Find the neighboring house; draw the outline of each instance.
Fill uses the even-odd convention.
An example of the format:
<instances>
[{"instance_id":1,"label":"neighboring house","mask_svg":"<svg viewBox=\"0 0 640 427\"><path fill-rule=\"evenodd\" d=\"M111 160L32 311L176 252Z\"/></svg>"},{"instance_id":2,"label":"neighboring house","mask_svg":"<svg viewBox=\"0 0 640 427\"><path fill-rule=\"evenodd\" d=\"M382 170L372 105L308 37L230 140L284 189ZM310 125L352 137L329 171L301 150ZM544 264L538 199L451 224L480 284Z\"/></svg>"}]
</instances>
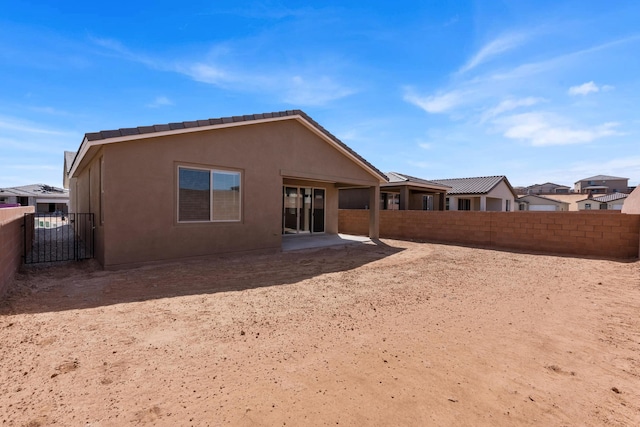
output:
<instances>
[{"instance_id":1,"label":"neighboring house","mask_svg":"<svg viewBox=\"0 0 640 427\"><path fill-rule=\"evenodd\" d=\"M526 187L525 186L525 191L523 194L531 195L538 194L568 194L571 189L569 186L565 186L549 182L542 184L536 184Z\"/></svg>"},{"instance_id":2,"label":"neighboring house","mask_svg":"<svg viewBox=\"0 0 640 427\"><path fill-rule=\"evenodd\" d=\"M573 193L571 194L555 194L551 197L555 200L562 202L568 203L568 211L578 211L578 207L577 202L586 198L584 194L577 194Z\"/></svg>"},{"instance_id":3,"label":"neighboring house","mask_svg":"<svg viewBox=\"0 0 640 427\"><path fill-rule=\"evenodd\" d=\"M592 194L604 194L622 192L628 192L628 182L629 178L601 175L590 177L575 182L574 189L575 193Z\"/></svg>"},{"instance_id":4,"label":"neighboring house","mask_svg":"<svg viewBox=\"0 0 640 427\"><path fill-rule=\"evenodd\" d=\"M622 193L614 193L601 196L587 198L577 202L578 210L622 210L625 200L628 196L628 194Z\"/></svg>"},{"instance_id":5,"label":"neighboring house","mask_svg":"<svg viewBox=\"0 0 640 427\"><path fill-rule=\"evenodd\" d=\"M446 192L450 187L414 177L389 171L386 175L388 182L380 184L380 210L444 210ZM354 189L340 189L339 208L344 209L369 209L369 196L366 189L352 188Z\"/></svg>"},{"instance_id":6,"label":"neighboring house","mask_svg":"<svg viewBox=\"0 0 640 427\"><path fill-rule=\"evenodd\" d=\"M35 206L35 213L67 213L69 210L69 194L66 190L51 186L42 184L31 185L7 188L0 188L0 205Z\"/></svg>"},{"instance_id":7,"label":"neighboring house","mask_svg":"<svg viewBox=\"0 0 640 427\"><path fill-rule=\"evenodd\" d=\"M86 134L72 163L69 174L72 203L77 212L89 212L95 215L95 256L105 268L223 253L281 249L283 234L338 233L338 189L344 187L369 189L370 206L379 206L380 186L387 179L382 173L300 110L230 117L106 131ZM379 229L379 209L370 209L369 236L377 238Z\"/></svg>"},{"instance_id":8,"label":"neighboring house","mask_svg":"<svg viewBox=\"0 0 640 427\"><path fill-rule=\"evenodd\" d=\"M505 176L488 176L486 177L464 178L431 180L432 182L451 187L447 192L446 205L445 210L488 211L512 211L517 209L514 205L517 196L513 188Z\"/></svg>"},{"instance_id":9,"label":"neighboring house","mask_svg":"<svg viewBox=\"0 0 640 427\"><path fill-rule=\"evenodd\" d=\"M69 189L69 173L74 159L76 155L76 152L68 151L64 151L64 155L63 178L63 189Z\"/></svg>"},{"instance_id":10,"label":"neighboring house","mask_svg":"<svg viewBox=\"0 0 640 427\"><path fill-rule=\"evenodd\" d=\"M569 211L569 203L551 198L537 195L527 195L525 196L521 196L517 199L518 207L520 211Z\"/></svg>"}]
</instances>

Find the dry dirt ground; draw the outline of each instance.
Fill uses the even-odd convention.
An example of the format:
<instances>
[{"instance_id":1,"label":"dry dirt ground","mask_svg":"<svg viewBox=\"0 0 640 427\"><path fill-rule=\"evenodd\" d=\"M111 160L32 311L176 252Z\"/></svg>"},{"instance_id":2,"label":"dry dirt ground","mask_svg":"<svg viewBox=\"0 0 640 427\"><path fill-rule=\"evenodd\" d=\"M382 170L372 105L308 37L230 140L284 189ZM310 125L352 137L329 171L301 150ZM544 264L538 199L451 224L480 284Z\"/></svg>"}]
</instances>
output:
<instances>
[{"instance_id":1,"label":"dry dirt ground","mask_svg":"<svg viewBox=\"0 0 640 427\"><path fill-rule=\"evenodd\" d=\"M492 426L534 425L549 426L640 426L640 263L534 255L388 240L379 243L266 255L249 255L174 263L115 272L102 271L87 263L22 272L0 311L0 418L2 426L37 425L94 426L151 425L184 426L253 425Z\"/></svg>"}]
</instances>

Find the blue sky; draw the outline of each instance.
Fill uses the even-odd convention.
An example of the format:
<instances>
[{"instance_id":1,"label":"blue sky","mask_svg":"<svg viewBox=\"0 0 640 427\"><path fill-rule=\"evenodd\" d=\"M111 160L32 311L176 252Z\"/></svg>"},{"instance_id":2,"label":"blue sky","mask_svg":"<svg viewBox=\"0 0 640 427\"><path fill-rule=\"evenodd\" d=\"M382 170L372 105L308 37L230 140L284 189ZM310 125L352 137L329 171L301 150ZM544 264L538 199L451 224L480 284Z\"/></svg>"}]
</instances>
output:
<instances>
[{"instance_id":1,"label":"blue sky","mask_svg":"<svg viewBox=\"0 0 640 427\"><path fill-rule=\"evenodd\" d=\"M640 1L485 1L307 2L215 2L211 1L65 2L18 1L5 3L0 19L0 188L37 183L62 186L63 150L77 151L84 133L116 128L294 109L304 111L380 169L431 179L505 174L514 186L548 182L571 185L579 179L600 174L628 177L632 186L640 182Z\"/></svg>"}]
</instances>

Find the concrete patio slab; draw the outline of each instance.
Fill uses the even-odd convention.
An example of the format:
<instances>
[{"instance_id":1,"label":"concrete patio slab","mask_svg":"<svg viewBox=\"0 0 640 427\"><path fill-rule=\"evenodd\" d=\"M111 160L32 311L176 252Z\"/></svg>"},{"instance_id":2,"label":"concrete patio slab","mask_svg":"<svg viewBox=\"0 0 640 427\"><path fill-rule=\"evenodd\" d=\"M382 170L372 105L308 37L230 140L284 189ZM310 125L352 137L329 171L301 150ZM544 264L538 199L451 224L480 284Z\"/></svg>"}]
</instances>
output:
<instances>
[{"instance_id":1,"label":"concrete patio slab","mask_svg":"<svg viewBox=\"0 0 640 427\"><path fill-rule=\"evenodd\" d=\"M313 235L285 235L282 239L282 251L285 252L306 249L310 249L334 246L339 246L362 243L372 243L371 238L364 236L359 236L344 234L315 234Z\"/></svg>"}]
</instances>

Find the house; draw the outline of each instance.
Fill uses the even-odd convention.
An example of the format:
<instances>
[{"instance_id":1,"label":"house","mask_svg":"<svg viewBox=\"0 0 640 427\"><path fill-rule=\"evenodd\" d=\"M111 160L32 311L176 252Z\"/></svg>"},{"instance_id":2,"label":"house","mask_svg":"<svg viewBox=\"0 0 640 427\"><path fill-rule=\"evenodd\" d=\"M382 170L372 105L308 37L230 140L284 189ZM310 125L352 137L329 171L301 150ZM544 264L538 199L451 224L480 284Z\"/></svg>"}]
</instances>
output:
<instances>
[{"instance_id":1,"label":"house","mask_svg":"<svg viewBox=\"0 0 640 427\"><path fill-rule=\"evenodd\" d=\"M380 210L443 210L447 191L450 187L396 172L389 172L385 174L388 181L380 185ZM350 188L340 190L339 209L369 209L367 189Z\"/></svg>"},{"instance_id":2,"label":"house","mask_svg":"<svg viewBox=\"0 0 640 427\"><path fill-rule=\"evenodd\" d=\"M567 202L548 197L537 195L528 195L524 196L520 196L517 200L519 211L569 211L569 203Z\"/></svg>"},{"instance_id":3,"label":"house","mask_svg":"<svg viewBox=\"0 0 640 427\"><path fill-rule=\"evenodd\" d=\"M514 211L514 202L517 198L515 191L505 176L488 176L484 177L445 179L430 180L438 184L452 187L447 192L445 210L451 210L482 211Z\"/></svg>"},{"instance_id":4,"label":"house","mask_svg":"<svg viewBox=\"0 0 640 427\"><path fill-rule=\"evenodd\" d=\"M104 131L86 134L70 167L69 182L73 207L76 211L94 213L96 258L106 269L158 261L236 252L263 250L280 250L284 235L336 234L338 230L338 190L343 187L368 189L371 206L379 206L380 183L386 182L386 176L299 109L273 113L228 117ZM379 209L370 209L369 237L378 238Z\"/></svg>"},{"instance_id":5,"label":"house","mask_svg":"<svg viewBox=\"0 0 640 427\"><path fill-rule=\"evenodd\" d=\"M585 178L575 182L574 187L574 192L586 194L603 194L616 193L618 192L623 193L628 191L628 182L629 178L625 178L605 175L596 175L596 176Z\"/></svg>"},{"instance_id":6,"label":"house","mask_svg":"<svg viewBox=\"0 0 640 427\"><path fill-rule=\"evenodd\" d=\"M624 214L640 214L640 186L637 186L629 195L625 200L621 212Z\"/></svg>"},{"instance_id":7,"label":"house","mask_svg":"<svg viewBox=\"0 0 640 427\"><path fill-rule=\"evenodd\" d=\"M596 197L591 197L577 201L578 210L622 210L625 200L628 196L628 194L622 193L614 193Z\"/></svg>"},{"instance_id":8,"label":"house","mask_svg":"<svg viewBox=\"0 0 640 427\"><path fill-rule=\"evenodd\" d=\"M542 184L535 184L524 188L525 192L523 193L529 195L534 194L568 194L571 189L570 187L549 182Z\"/></svg>"},{"instance_id":9,"label":"house","mask_svg":"<svg viewBox=\"0 0 640 427\"><path fill-rule=\"evenodd\" d=\"M0 188L0 205L25 206L35 206L35 213L67 213L69 209L69 193L63 189L43 184L34 184L30 185L7 188Z\"/></svg>"}]
</instances>

